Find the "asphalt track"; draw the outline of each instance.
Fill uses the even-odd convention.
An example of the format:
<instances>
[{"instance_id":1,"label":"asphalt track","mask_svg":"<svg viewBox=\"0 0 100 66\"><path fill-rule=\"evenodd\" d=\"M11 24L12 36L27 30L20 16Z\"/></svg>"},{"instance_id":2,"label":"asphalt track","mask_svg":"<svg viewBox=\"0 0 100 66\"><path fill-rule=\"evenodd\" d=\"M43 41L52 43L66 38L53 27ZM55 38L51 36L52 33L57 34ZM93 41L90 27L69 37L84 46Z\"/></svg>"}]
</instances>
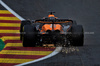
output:
<instances>
[{"instance_id":1,"label":"asphalt track","mask_svg":"<svg viewBox=\"0 0 100 66\"><path fill-rule=\"evenodd\" d=\"M24 18L27 19L37 19L48 15L48 13L47 12L52 10L56 12L55 15L60 18L67 18L71 19L76 20L78 24L82 24L84 28L85 34L85 36L84 41L85 39L84 46L82 47L78 47L79 51L77 52L67 53L67 54L63 52L62 52L55 56L46 60L31 64L27 65L28 66L100 66L100 37L99 35L100 31L99 27L100 29L100 0L8 0L10 1L6 0L2 0L16 12Z\"/></svg>"}]
</instances>

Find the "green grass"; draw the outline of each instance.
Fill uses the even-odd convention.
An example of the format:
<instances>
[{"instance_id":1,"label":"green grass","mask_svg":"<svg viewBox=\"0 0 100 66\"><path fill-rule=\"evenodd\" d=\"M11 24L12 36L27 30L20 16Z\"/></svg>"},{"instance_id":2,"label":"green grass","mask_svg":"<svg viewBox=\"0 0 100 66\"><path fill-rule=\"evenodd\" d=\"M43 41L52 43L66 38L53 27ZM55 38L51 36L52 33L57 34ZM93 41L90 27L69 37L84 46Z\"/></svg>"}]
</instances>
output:
<instances>
[{"instance_id":1,"label":"green grass","mask_svg":"<svg viewBox=\"0 0 100 66\"><path fill-rule=\"evenodd\" d=\"M5 44L2 40L1 38L0 40L0 52L5 46Z\"/></svg>"}]
</instances>

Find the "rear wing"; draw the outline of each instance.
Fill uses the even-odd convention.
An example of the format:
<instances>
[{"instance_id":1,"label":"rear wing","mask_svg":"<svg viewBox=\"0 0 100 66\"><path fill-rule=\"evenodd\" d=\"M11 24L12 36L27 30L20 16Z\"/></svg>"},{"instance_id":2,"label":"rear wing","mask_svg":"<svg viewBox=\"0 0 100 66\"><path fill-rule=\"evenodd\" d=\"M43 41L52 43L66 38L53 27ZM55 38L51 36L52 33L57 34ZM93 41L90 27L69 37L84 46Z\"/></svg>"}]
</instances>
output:
<instances>
[{"instance_id":1,"label":"rear wing","mask_svg":"<svg viewBox=\"0 0 100 66\"><path fill-rule=\"evenodd\" d=\"M53 24L61 23L65 23L69 22L73 23L73 20L65 19L52 19L54 20L48 19L38 19L40 20L35 20L35 22L44 23L51 23L49 24L55 23Z\"/></svg>"}]
</instances>

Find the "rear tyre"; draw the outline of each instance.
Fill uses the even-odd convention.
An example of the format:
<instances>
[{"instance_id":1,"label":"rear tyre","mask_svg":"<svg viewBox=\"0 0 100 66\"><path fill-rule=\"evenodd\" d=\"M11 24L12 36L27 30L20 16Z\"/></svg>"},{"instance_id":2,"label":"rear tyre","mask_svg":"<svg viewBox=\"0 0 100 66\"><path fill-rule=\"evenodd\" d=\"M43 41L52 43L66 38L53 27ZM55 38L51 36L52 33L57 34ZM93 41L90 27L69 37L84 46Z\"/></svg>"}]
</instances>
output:
<instances>
[{"instance_id":1,"label":"rear tyre","mask_svg":"<svg viewBox=\"0 0 100 66\"><path fill-rule=\"evenodd\" d=\"M21 21L20 30L20 40L22 40L22 34L24 25L30 25L32 23L28 20L23 20L25 21Z\"/></svg>"},{"instance_id":2,"label":"rear tyre","mask_svg":"<svg viewBox=\"0 0 100 66\"><path fill-rule=\"evenodd\" d=\"M34 28L36 28L30 25L25 25L24 28L24 32L25 34L23 36L23 47L35 47L36 43L36 36Z\"/></svg>"},{"instance_id":3,"label":"rear tyre","mask_svg":"<svg viewBox=\"0 0 100 66\"><path fill-rule=\"evenodd\" d=\"M82 25L73 25L71 29L72 30L71 41L70 40L71 44L71 45L76 46L83 46L84 42L84 33Z\"/></svg>"}]
</instances>

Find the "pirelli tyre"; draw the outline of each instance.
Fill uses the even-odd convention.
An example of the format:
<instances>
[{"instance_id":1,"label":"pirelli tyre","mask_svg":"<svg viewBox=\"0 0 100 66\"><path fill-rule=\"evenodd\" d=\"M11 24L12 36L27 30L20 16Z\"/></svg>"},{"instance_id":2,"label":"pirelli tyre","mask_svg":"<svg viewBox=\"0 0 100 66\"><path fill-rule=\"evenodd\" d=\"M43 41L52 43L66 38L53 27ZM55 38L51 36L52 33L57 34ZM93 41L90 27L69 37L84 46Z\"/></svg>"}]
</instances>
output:
<instances>
[{"instance_id":1,"label":"pirelli tyre","mask_svg":"<svg viewBox=\"0 0 100 66\"><path fill-rule=\"evenodd\" d=\"M35 27L34 27L30 25L24 25L24 29L23 40L23 47L35 47L36 43L36 38L35 31Z\"/></svg>"},{"instance_id":2,"label":"pirelli tyre","mask_svg":"<svg viewBox=\"0 0 100 66\"><path fill-rule=\"evenodd\" d=\"M23 30L24 25L30 25L32 23L28 20L23 20L22 22L21 20L20 31L20 40L22 40L22 36Z\"/></svg>"},{"instance_id":3,"label":"pirelli tyre","mask_svg":"<svg viewBox=\"0 0 100 66\"><path fill-rule=\"evenodd\" d=\"M71 42L70 40L71 45L76 46L83 46L84 42L84 31L82 25L72 25L71 31L72 33L71 38Z\"/></svg>"}]
</instances>

